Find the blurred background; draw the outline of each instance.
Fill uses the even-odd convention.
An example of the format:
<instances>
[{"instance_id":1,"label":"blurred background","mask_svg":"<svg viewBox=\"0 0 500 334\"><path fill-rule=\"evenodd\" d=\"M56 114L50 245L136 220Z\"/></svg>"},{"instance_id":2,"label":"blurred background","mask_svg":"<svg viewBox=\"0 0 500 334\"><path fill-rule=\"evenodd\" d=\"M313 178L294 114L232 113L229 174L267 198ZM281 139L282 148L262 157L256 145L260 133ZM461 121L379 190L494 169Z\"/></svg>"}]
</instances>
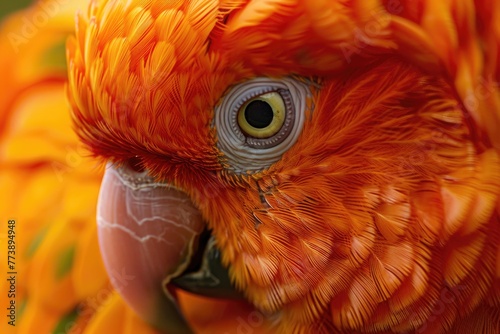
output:
<instances>
[{"instance_id":1,"label":"blurred background","mask_svg":"<svg viewBox=\"0 0 500 334\"><path fill-rule=\"evenodd\" d=\"M95 208L102 168L89 158L72 131L69 110L65 94L66 67L65 44L68 37L74 30L74 14L77 9L85 9L87 1L49 0L33 1L32 0L1 1L0 9L0 242L0 333L80 333L99 306L113 294L99 256L95 226Z\"/></svg>"},{"instance_id":2,"label":"blurred background","mask_svg":"<svg viewBox=\"0 0 500 334\"><path fill-rule=\"evenodd\" d=\"M5 1L1 3L0 4L0 20L2 19L10 13L24 8L28 6L31 2L31 0L18 0L16 1L8 1L10 2Z\"/></svg>"}]
</instances>

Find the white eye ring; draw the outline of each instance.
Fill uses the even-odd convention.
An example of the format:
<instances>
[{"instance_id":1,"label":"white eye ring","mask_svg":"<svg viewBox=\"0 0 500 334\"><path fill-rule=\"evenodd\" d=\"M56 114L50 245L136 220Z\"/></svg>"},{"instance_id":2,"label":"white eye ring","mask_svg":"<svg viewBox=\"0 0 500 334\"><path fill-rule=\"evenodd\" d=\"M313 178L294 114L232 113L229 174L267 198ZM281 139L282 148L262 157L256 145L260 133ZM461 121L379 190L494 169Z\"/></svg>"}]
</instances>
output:
<instances>
[{"instance_id":1,"label":"white eye ring","mask_svg":"<svg viewBox=\"0 0 500 334\"><path fill-rule=\"evenodd\" d=\"M223 154L229 169L236 173L258 172L267 168L280 159L285 152L294 145L302 130L306 115L307 101L312 98L310 84L290 77L276 79L264 77L259 77L236 85L229 90L215 109L214 125L217 132L217 146ZM267 139L259 139L246 135L240 128L238 124L238 111L248 100L270 92L280 92L286 101L287 107L283 129L277 135Z\"/></svg>"}]
</instances>

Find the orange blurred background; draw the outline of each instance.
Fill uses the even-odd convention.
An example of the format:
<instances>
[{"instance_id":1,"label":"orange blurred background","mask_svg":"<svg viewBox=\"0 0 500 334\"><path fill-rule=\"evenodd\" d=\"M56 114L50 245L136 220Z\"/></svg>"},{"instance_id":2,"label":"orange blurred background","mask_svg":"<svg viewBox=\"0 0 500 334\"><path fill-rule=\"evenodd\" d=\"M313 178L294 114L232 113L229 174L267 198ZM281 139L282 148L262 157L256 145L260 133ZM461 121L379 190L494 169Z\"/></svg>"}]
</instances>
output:
<instances>
[{"instance_id":1,"label":"orange blurred background","mask_svg":"<svg viewBox=\"0 0 500 334\"><path fill-rule=\"evenodd\" d=\"M43 0L32 3L29 7L6 14L11 8L3 8L0 30L0 167L0 304L1 313L0 333L67 333L76 323L77 315L84 313L80 301L94 296L108 284L98 252L95 224L95 206L102 170L85 154L72 130L69 110L65 94L66 63L65 58L65 41L74 29L74 13L79 8L85 8L85 1ZM11 309L16 306L13 319ZM23 4L10 2L10 6ZM14 220L15 224L8 224L8 220ZM78 317L78 321L85 321L84 317Z\"/></svg>"}]
</instances>

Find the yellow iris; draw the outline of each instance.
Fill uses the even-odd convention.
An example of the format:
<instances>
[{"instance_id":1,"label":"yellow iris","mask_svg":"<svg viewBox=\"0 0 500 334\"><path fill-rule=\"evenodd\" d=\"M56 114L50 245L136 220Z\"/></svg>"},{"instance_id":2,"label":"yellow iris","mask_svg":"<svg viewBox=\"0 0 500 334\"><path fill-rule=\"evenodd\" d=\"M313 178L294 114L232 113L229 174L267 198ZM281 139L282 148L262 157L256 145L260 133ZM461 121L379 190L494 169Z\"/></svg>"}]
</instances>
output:
<instances>
[{"instance_id":1,"label":"yellow iris","mask_svg":"<svg viewBox=\"0 0 500 334\"><path fill-rule=\"evenodd\" d=\"M248 100L240 109L238 113L238 124L243 132L251 137L260 138L268 138L277 134L283 125L286 115L286 106L282 96L277 92L270 92Z\"/></svg>"}]
</instances>

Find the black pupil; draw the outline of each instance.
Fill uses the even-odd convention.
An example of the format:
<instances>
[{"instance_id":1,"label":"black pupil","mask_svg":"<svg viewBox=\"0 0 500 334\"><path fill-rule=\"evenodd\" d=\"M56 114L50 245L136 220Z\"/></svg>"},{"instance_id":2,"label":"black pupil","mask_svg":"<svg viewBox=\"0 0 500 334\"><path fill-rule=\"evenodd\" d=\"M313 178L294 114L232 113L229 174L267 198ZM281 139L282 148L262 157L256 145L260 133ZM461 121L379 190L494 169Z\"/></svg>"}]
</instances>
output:
<instances>
[{"instance_id":1,"label":"black pupil","mask_svg":"<svg viewBox=\"0 0 500 334\"><path fill-rule=\"evenodd\" d=\"M246 106L245 111L245 118L249 125L255 128L261 129L266 127L270 125L273 119L273 111L271 106L267 102L259 100L256 100L251 102Z\"/></svg>"}]
</instances>

